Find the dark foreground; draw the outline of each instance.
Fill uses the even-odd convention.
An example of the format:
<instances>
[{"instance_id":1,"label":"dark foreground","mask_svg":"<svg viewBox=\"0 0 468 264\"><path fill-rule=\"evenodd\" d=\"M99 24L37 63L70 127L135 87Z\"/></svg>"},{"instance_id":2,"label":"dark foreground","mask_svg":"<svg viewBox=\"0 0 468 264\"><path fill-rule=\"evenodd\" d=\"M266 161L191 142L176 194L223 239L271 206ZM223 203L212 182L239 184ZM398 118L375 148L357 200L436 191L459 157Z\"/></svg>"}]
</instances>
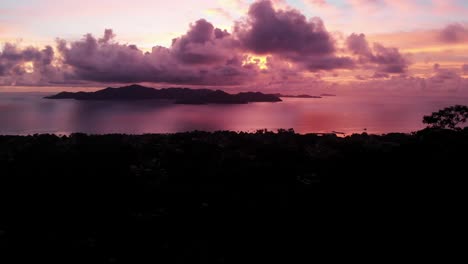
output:
<instances>
[{"instance_id":1,"label":"dark foreground","mask_svg":"<svg viewBox=\"0 0 468 264\"><path fill-rule=\"evenodd\" d=\"M281 263L298 263L292 259L300 255L317 256L321 251L323 218L330 214L322 212L321 177L333 182L361 183L380 192L394 187L440 181L459 177L458 170L468 156L468 131L426 130L411 135L393 134L382 136L356 135L342 139L332 135L299 135L289 131L282 131L278 133L260 132L253 134L226 132L209 133L197 132L168 135L143 135L139 136L117 135L91 136L76 134L66 137L49 136L0 136L0 240L0 263L132 263L243 263L250 261L265 263L275 260ZM389 199L398 200L402 193L394 190ZM314 234L306 236L305 242L297 237L307 231ZM350 215L345 215L342 221L348 223Z\"/></svg>"}]
</instances>

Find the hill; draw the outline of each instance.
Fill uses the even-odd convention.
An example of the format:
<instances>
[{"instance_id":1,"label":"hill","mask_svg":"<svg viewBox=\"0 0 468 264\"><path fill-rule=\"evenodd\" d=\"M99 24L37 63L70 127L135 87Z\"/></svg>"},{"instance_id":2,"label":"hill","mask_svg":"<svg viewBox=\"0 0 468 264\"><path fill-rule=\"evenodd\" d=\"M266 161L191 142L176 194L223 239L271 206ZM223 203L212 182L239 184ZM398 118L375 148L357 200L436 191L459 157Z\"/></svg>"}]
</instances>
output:
<instances>
[{"instance_id":1,"label":"hill","mask_svg":"<svg viewBox=\"0 0 468 264\"><path fill-rule=\"evenodd\" d=\"M109 87L95 92L62 92L55 95L44 97L47 99L73 99L77 100L122 101L151 100L149 99L164 100L170 100L177 104L244 104L254 102L278 102L283 101L278 97L271 94L265 94L258 92L247 92L235 94L230 94L220 90L200 89L178 88L173 88L157 89L146 87L139 85L124 86L126 87L114 88Z\"/></svg>"}]
</instances>

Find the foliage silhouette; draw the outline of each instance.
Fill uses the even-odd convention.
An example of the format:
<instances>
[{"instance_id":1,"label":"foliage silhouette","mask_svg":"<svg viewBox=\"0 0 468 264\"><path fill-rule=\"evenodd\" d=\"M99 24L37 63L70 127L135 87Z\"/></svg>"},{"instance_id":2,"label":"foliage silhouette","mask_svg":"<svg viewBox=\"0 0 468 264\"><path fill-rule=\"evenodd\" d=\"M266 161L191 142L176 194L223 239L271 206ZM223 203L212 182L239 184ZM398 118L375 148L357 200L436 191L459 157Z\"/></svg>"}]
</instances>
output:
<instances>
[{"instance_id":1,"label":"foliage silhouette","mask_svg":"<svg viewBox=\"0 0 468 264\"><path fill-rule=\"evenodd\" d=\"M398 214L392 215L391 207L404 215L407 220L412 213L419 214L426 204L433 211L435 205L450 206L439 199L446 194L424 185L465 179L452 164L464 164L468 145L468 130L426 129L412 134L394 134L380 135L357 134L342 138L332 134L314 134L300 135L291 130L281 130L277 133L261 129L258 133L215 132L195 132L164 135L96 135L74 134L68 136L46 135L20 136L0 136L0 252L0 262L25 263L44 261L52 263L243 263L247 259L260 263L276 261L284 263L296 263L293 259L303 252L310 257L318 256L324 241L320 235L323 215L320 182L323 177L332 182L345 182L348 191L338 198L332 209L342 212L343 216L335 219L342 225L350 224L348 218L365 215L365 211L393 222L384 229L397 230ZM417 196L417 202L412 202L411 195ZM293 221L285 223L284 217ZM315 232L311 237L306 231Z\"/></svg>"},{"instance_id":2,"label":"foliage silhouette","mask_svg":"<svg viewBox=\"0 0 468 264\"><path fill-rule=\"evenodd\" d=\"M468 106L458 105L448 107L433 113L429 116L424 116L423 121L424 124L428 124L430 128L448 129L457 130L462 130L459 126L467 121L468 117Z\"/></svg>"}]
</instances>

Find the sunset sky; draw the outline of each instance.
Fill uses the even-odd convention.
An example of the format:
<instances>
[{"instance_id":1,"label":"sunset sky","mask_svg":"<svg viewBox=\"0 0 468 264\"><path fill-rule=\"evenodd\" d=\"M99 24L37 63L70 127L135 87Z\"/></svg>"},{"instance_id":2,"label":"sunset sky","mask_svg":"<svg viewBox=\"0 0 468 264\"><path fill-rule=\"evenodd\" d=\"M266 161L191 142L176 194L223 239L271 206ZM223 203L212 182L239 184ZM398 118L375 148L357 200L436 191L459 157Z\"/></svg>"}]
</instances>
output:
<instances>
[{"instance_id":1,"label":"sunset sky","mask_svg":"<svg viewBox=\"0 0 468 264\"><path fill-rule=\"evenodd\" d=\"M0 4L0 86L101 86L110 84L141 83L160 85L243 87L270 90L348 89L353 88L369 91L401 90L443 92L468 91L468 8L468 1L460 0L270 0L253 1L241 0L174 0L170 1L144 0L125 1L121 0L82 1L62 0L2 0Z\"/></svg>"}]
</instances>

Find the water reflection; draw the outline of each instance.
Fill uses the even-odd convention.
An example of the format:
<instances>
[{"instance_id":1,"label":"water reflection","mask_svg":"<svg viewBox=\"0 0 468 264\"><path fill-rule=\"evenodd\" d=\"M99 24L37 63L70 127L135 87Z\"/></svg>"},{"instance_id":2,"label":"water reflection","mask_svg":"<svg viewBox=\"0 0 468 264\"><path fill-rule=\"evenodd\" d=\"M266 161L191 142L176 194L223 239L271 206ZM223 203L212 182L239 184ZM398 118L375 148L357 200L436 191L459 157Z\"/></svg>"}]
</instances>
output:
<instances>
[{"instance_id":1,"label":"water reflection","mask_svg":"<svg viewBox=\"0 0 468 264\"><path fill-rule=\"evenodd\" d=\"M65 133L79 132L99 134L106 133L129 133L133 134L150 133L169 133L196 130L214 131L219 130L252 131L265 128L271 130L282 128L292 128L301 133L320 133L338 131L349 133L362 133L366 128L368 133L411 132L422 128L422 116L447 106L455 104L463 104L468 101L466 98L454 97L366 97L328 97L321 99L286 98L282 103L256 103L245 105L174 105L169 102L152 100L137 102L108 102L61 100L42 100L43 94L15 93L0 94L0 134Z\"/></svg>"}]
</instances>

